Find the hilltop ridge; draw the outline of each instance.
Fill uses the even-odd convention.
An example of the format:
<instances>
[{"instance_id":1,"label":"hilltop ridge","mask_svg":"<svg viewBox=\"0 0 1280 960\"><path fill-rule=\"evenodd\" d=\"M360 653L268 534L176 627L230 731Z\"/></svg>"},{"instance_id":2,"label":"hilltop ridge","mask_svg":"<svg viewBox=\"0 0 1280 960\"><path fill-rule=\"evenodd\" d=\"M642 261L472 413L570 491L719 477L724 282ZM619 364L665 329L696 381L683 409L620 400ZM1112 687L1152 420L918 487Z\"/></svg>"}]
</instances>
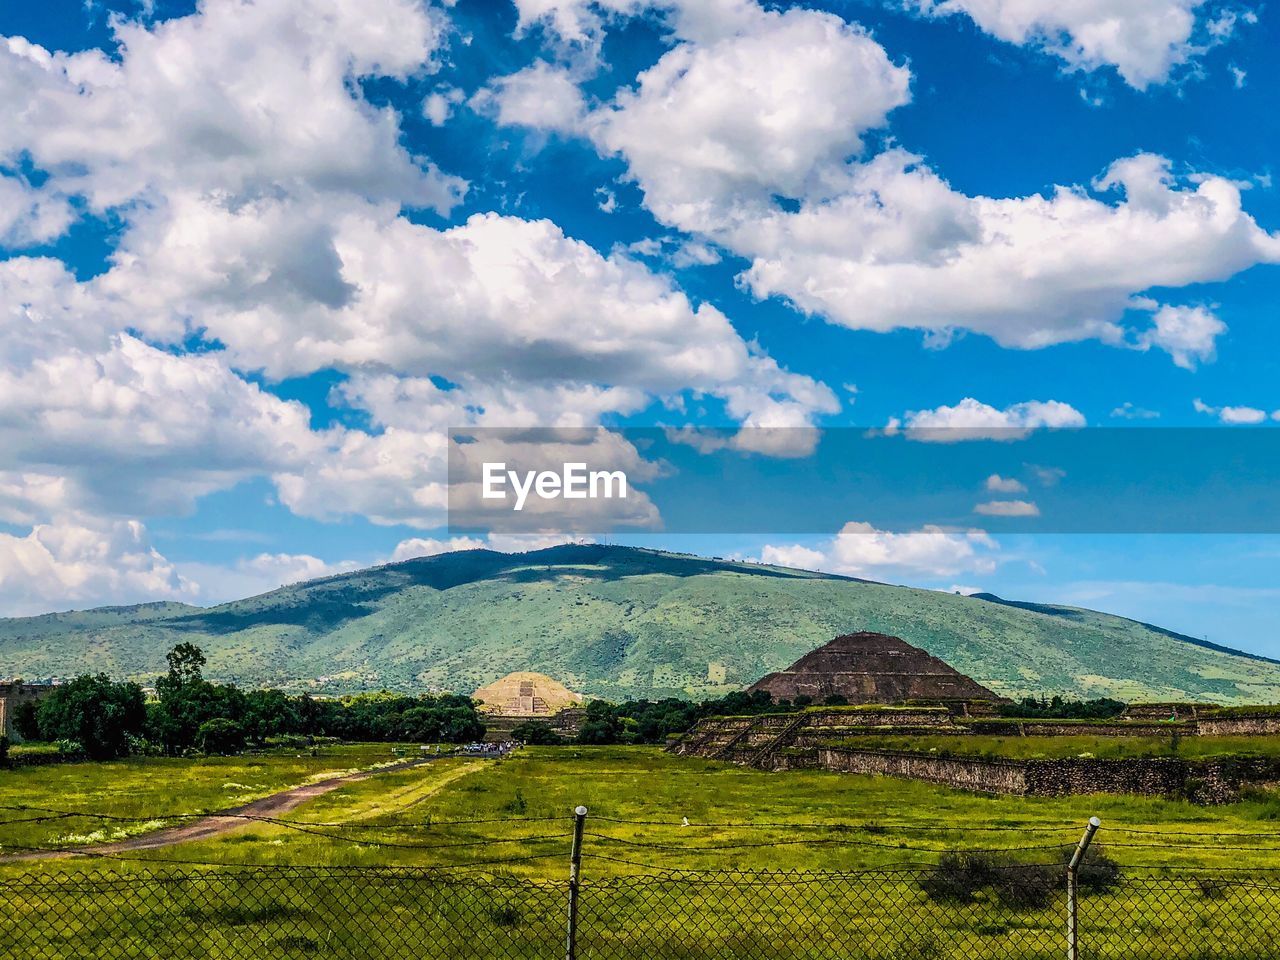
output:
<instances>
[{"instance_id":1,"label":"hilltop ridge","mask_svg":"<svg viewBox=\"0 0 1280 960\"><path fill-rule=\"evenodd\" d=\"M372 689L472 691L511 672L541 672L591 697L710 696L745 687L841 634L867 630L904 638L1005 697L1042 692L1121 699L1280 702L1280 664L1097 611L964 596L775 566L602 544L570 544L519 554L470 549L325 577L209 608L155 604L0 620L0 672L34 677L98 671L150 681L162 671L164 652L176 642L193 641L207 651L209 675L246 684L333 693Z\"/></svg>"}]
</instances>

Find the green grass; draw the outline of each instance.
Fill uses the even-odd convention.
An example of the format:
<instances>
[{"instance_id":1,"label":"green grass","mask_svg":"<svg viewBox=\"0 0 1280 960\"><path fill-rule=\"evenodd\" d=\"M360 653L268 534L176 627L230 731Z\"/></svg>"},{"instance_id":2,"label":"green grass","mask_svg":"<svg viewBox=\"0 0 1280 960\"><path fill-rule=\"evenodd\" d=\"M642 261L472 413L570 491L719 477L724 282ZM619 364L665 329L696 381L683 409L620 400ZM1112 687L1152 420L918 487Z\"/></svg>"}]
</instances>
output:
<instances>
[{"instance_id":1,"label":"green grass","mask_svg":"<svg viewBox=\"0 0 1280 960\"><path fill-rule=\"evenodd\" d=\"M313 780L396 760L390 744L352 744L321 747L314 758L306 749L276 749L241 756L186 758L137 757L105 763L82 762L0 770L0 807L29 807L146 819L133 823L115 823L81 818L4 826L3 821L29 818L37 813L0 809L0 855L5 846L60 846L108 842L169 825L165 815L214 811L236 806Z\"/></svg>"},{"instance_id":2,"label":"green grass","mask_svg":"<svg viewBox=\"0 0 1280 960\"><path fill-rule=\"evenodd\" d=\"M56 924L65 934L36 955L53 958L198 956L210 960L258 956L365 957L374 943L389 956L502 958L555 956L561 937L571 809L581 802L589 807L583 866L583 926L591 946L581 956L698 960L742 956L855 956L887 960L1037 960L1062 955L1060 897L1040 906L1010 906L988 891L963 906L928 901L913 874L760 882L723 876L713 885L690 879L642 879L662 869L860 871L937 862L933 849L1013 848L1000 856L1023 862L1055 860L1059 852L1034 846L1075 842L1089 814L1104 820L1098 840L1137 879L1140 866L1275 867L1278 853L1231 847L1275 845L1280 799L1268 792L1220 809L1141 797L1012 798L979 796L924 783L814 771L768 773L641 748L531 748L507 760L449 759L351 784L302 806L289 819L314 824L305 831L254 823L223 837L138 856L142 862L42 863L0 867L10 882L44 880L53 888L10 886L8 918L0 918L0 954L24 932ZM1265 955L1232 951L1233 936L1279 936L1277 912L1257 890L1227 886L1161 892L1134 880L1112 893L1086 895L1082 928L1097 960L1195 960ZM466 871L450 881L419 876L256 874L248 881L196 867L197 879L159 883L138 880L149 857L236 864L366 867L450 866L546 853L546 859L485 866L484 870L529 882L483 881ZM206 788L170 777L173 804L191 806ZM84 885L109 870L135 878L109 888ZM1165 845L1157 834L1124 834L1125 829L1177 832L1182 848ZM354 838L400 845L376 847L351 843ZM49 780L43 789L49 803L60 786ZM76 885L55 879L76 871ZM787 825L828 824L822 831ZM1246 835L1214 842L1216 833Z\"/></svg>"},{"instance_id":3,"label":"green grass","mask_svg":"<svg viewBox=\"0 0 1280 960\"><path fill-rule=\"evenodd\" d=\"M1177 757L1190 760L1235 755L1280 757L1280 737L1220 736L1216 737L1180 736L1175 746L1172 736L1128 737L1113 737L1094 735L1075 735L1050 737L1032 736L940 735L855 735L835 737L826 742L833 746L853 748L894 750L952 756L1024 760L1084 757L1111 759L1146 757Z\"/></svg>"},{"instance_id":4,"label":"green grass","mask_svg":"<svg viewBox=\"0 0 1280 960\"><path fill-rule=\"evenodd\" d=\"M55 743L25 742L11 745L9 753L11 759L18 761L25 757L40 757L53 756L59 754L59 749Z\"/></svg>"},{"instance_id":5,"label":"green grass","mask_svg":"<svg viewBox=\"0 0 1280 960\"><path fill-rule=\"evenodd\" d=\"M1216 832L1277 833L1280 797L1267 791L1220 809L1157 798L1111 795L1059 798L988 797L920 782L819 771L763 772L712 761L676 757L653 748L624 748L527 748L521 755L500 761L451 759L350 784L301 806L288 819L320 824L347 823L346 827L317 826L307 833L277 825L253 824L221 837L153 854L238 864L377 866L450 866L487 859L550 853L549 859L510 865L519 876L555 878L563 876L573 807L589 806L588 860L597 852L644 863L646 868L600 861L590 867L598 875L634 874L649 869L873 869L934 862L934 850L1010 847L1016 859L1039 859L1053 852L1024 847L1075 843L1088 816L1097 814L1105 823L1099 839L1113 844L1147 842L1143 837L1119 834L1119 828L1170 829L1191 834L1187 850L1113 847L1112 854L1123 863L1151 865L1186 863L1210 868L1278 864L1280 852L1223 850L1207 836ZM697 851L699 847L820 837L824 843ZM415 845L456 844L490 840L508 841L493 847L422 849ZM174 799L164 809L200 807L199 790ZM790 822L829 824L830 830L790 830ZM708 823L784 824L776 827L701 827ZM382 840L407 847L372 847L352 840ZM625 842L674 845L675 849L632 848ZM661 826L612 823L612 819L661 822ZM452 825L448 821L478 819L504 822ZM134 810L157 809L131 802Z\"/></svg>"}]
</instances>

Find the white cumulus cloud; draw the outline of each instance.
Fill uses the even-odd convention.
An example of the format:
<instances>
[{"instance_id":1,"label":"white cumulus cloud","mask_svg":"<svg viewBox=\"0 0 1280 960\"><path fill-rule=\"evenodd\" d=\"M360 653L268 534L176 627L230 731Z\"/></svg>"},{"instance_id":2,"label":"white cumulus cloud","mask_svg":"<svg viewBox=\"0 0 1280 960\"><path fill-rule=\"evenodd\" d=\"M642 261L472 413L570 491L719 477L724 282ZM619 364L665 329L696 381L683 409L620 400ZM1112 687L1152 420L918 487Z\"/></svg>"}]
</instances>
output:
<instances>
[{"instance_id":1,"label":"white cumulus cloud","mask_svg":"<svg viewBox=\"0 0 1280 960\"><path fill-rule=\"evenodd\" d=\"M1168 352L1177 366L1194 370L1198 363L1211 361L1215 355L1216 338L1227 331L1226 324L1212 312L1203 306L1175 306L1165 305L1156 310L1152 318L1152 327L1140 335L1138 343L1144 349L1155 346Z\"/></svg>"},{"instance_id":2,"label":"white cumulus cloud","mask_svg":"<svg viewBox=\"0 0 1280 960\"><path fill-rule=\"evenodd\" d=\"M920 530L900 533L880 530L868 523L851 521L834 537L814 547L797 544L765 545L759 558L763 563L817 570L864 578L953 576L962 573L988 573L995 569L998 544L982 531L952 532L933 526L926 526Z\"/></svg>"},{"instance_id":3,"label":"white cumulus cloud","mask_svg":"<svg viewBox=\"0 0 1280 960\"><path fill-rule=\"evenodd\" d=\"M164 599L195 600L199 588L151 545L144 526L135 520L98 524L69 520L60 523L36 525L25 537L0 533L0 610L6 616L38 614L49 610Z\"/></svg>"},{"instance_id":4,"label":"white cumulus cloud","mask_svg":"<svg viewBox=\"0 0 1280 960\"><path fill-rule=\"evenodd\" d=\"M883 332L901 328L922 330L934 344L945 344L957 331L976 331L1007 347L1030 349L1091 338L1117 346L1164 349L1184 368L1212 359L1214 341L1226 326L1206 309L1162 305L1148 291L1222 281L1258 263L1280 263L1280 236L1265 231L1243 207L1240 184L1211 172L1176 170L1167 157L1145 153L1118 158L1088 183L1064 183L1027 196L974 196L956 189L922 158L895 144L875 153L872 135L887 128L893 110L909 101L910 72L861 29L826 13L793 8L781 13L754 7L707 34L676 29L676 44L633 85L588 115L583 127L602 153L621 155L652 213L663 223L731 251L750 262L740 279L757 298L780 297L798 310L850 328ZM689 5L671 4L678 23ZM1029 0L1020 7L1048 8Z\"/></svg>"},{"instance_id":5,"label":"white cumulus cloud","mask_svg":"<svg viewBox=\"0 0 1280 960\"><path fill-rule=\"evenodd\" d=\"M1070 405L1060 401L1031 401L1016 403L1001 409L968 397L953 405L907 412L903 420L894 419L890 424L890 430L905 429L908 438L929 442L955 442L969 440L1019 440L1040 428L1076 428L1086 426L1084 415Z\"/></svg>"},{"instance_id":6,"label":"white cumulus cloud","mask_svg":"<svg viewBox=\"0 0 1280 960\"><path fill-rule=\"evenodd\" d=\"M1234 13L1227 12L1211 18L1208 13L1217 6L1199 0L964 0L907 0L908 4L931 16L966 14L985 32L1013 44L1037 47L1062 60L1071 69L1094 70L1104 66L1113 66L1129 85L1140 90L1167 81L1175 68L1203 54L1206 42L1219 43L1230 37L1238 21ZM1205 37L1197 44L1197 30Z\"/></svg>"},{"instance_id":7,"label":"white cumulus cloud","mask_svg":"<svg viewBox=\"0 0 1280 960\"><path fill-rule=\"evenodd\" d=\"M1209 406L1197 397L1193 402L1193 407L1197 412L1217 417L1223 423L1229 425L1254 425L1263 423L1269 418L1275 420L1280 420L1280 409L1276 410L1269 414L1266 410L1248 406L1234 406L1230 405L1219 407Z\"/></svg>"},{"instance_id":8,"label":"white cumulus cloud","mask_svg":"<svg viewBox=\"0 0 1280 960\"><path fill-rule=\"evenodd\" d=\"M358 79L377 75L401 80L433 68L444 28L440 16L414 0L318 0L304 4L283 0L247 4L234 0L205 0L192 15L150 25L122 18L112 20L118 52L113 58L96 49L72 54L49 51L17 36L0 42L0 100L24 105L0 131L0 159L23 157L51 174L51 183L64 192L83 195L96 211L118 206L147 193L179 186L217 193L228 199L250 197L281 183L306 182L316 187L446 210L457 201L464 182L414 160L399 142L399 120L392 109L373 106L359 94Z\"/></svg>"},{"instance_id":9,"label":"white cumulus cloud","mask_svg":"<svg viewBox=\"0 0 1280 960\"><path fill-rule=\"evenodd\" d=\"M640 76L635 90L621 92L614 106L596 112L591 119L592 136L602 149L623 155L651 210L663 221L687 230L715 233L728 217L754 216L768 207L774 196L800 197L820 187L824 173L862 150L862 133L882 126L889 111L909 101L909 70L890 61L884 49L863 31L830 14L795 8L785 13L760 14L749 32L730 35L706 44L681 43Z\"/></svg>"},{"instance_id":10,"label":"white cumulus cloud","mask_svg":"<svg viewBox=\"0 0 1280 960\"><path fill-rule=\"evenodd\" d=\"M1023 483L1015 478L1009 478L1003 477L998 474L991 474L985 482L985 488L991 492L1011 494L1025 493L1027 489Z\"/></svg>"},{"instance_id":11,"label":"white cumulus cloud","mask_svg":"<svg viewBox=\"0 0 1280 960\"><path fill-rule=\"evenodd\" d=\"M471 103L476 109L492 112L498 124L521 126L542 130L570 133L580 130L586 115L586 104L578 84L567 70L540 61L516 73L495 79L472 99Z\"/></svg>"}]
</instances>

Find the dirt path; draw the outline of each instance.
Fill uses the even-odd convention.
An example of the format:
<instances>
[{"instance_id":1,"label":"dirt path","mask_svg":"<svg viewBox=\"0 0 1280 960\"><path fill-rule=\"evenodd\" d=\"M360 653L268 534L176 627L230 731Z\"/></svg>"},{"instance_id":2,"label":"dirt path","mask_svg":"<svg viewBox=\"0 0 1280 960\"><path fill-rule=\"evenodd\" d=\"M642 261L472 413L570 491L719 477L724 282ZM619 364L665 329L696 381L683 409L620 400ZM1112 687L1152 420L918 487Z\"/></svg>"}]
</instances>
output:
<instances>
[{"instance_id":1,"label":"dirt path","mask_svg":"<svg viewBox=\"0 0 1280 960\"><path fill-rule=\"evenodd\" d=\"M339 775L285 790L240 806L203 817L180 826L163 829L112 843L89 845L83 847L0 856L0 863L63 858L80 855L109 855L133 851L153 850L187 842L211 838L251 824L254 817L278 817L293 810L302 804L346 785L368 779L379 774L400 771L424 765L446 756L411 760L370 770Z\"/></svg>"}]
</instances>

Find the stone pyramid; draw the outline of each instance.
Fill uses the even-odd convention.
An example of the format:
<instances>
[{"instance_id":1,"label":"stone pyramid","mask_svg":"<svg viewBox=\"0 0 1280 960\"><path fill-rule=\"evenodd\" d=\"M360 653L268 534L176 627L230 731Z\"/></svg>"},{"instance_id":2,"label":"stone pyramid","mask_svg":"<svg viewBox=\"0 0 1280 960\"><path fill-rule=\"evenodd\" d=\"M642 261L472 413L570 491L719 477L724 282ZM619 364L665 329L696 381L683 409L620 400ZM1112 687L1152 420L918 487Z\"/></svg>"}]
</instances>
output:
<instances>
[{"instance_id":1,"label":"stone pyramid","mask_svg":"<svg viewBox=\"0 0 1280 960\"><path fill-rule=\"evenodd\" d=\"M809 695L816 703L831 695L842 695L852 704L890 704L910 700L1002 700L999 696L937 658L897 637L871 632L859 632L838 637L802 657L787 669L769 674L750 687L748 691L766 690L777 700Z\"/></svg>"},{"instance_id":2,"label":"stone pyramid","mask_svg":"<svg viewBox=\"0 0 1280 960\"><path fill-rule=\"evenodd\" d=\"M543 674L531 672L516 672L508 675L477 690L472 696L481 703L480 710L504 716L527 717L548 716L567 708L580 705L584 698L552 678Z\"/></svg>"}]
</instances>

